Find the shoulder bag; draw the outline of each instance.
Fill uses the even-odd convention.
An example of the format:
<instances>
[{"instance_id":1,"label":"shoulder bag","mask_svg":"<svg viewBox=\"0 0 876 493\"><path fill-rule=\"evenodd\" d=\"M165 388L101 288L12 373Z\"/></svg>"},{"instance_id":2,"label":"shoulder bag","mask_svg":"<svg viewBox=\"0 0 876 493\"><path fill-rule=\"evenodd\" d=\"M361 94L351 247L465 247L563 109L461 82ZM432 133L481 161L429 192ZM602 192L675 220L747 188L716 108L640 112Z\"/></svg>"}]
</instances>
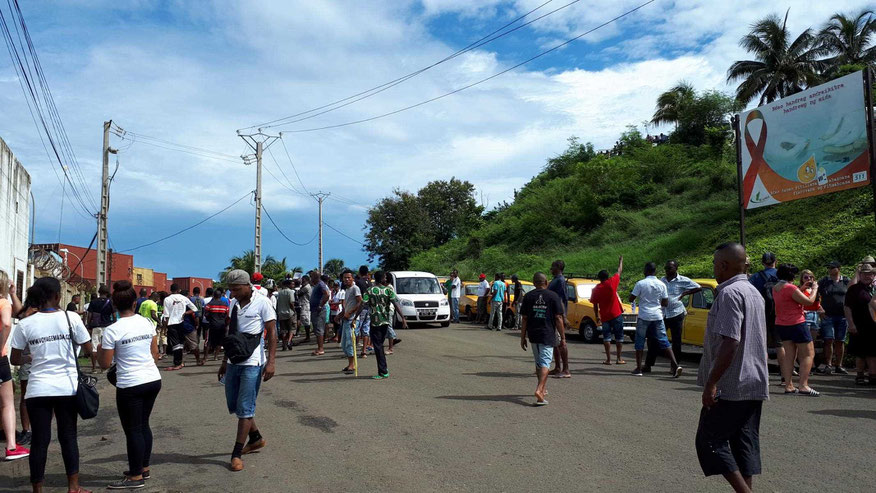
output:
<instances>
[{"instance_id":1,"label":"shoulder bag","mask_svg":"<svg viewBox=\"0 0 876 493\"><path fill-rule=\"evenodd\" d=\"M222 345L225 351L225 355L232 364L239 364L245 362L261 344L261 334L249 334L243 333L238 330L237 312L240 305L236 304L231 315L231 321L228 335L222 341Z\"/></svg>"},{"instance_id":2,"label":"shoulder bag","mask_svg":"<svg viewBox=\"0 0 876 493\"><path fill-rule=\"evenodd\" d=\"M96 387L97 383L96 377L88 375L83 375L79 367L78 357L76 353L77 346L75 340L71 322L68 314L65 310L64 314L67 320L71 345L73 349L73 356L76 363L78 385L76 395L77 411L80 417L85 420L93 418L97 415L99 407L99 394Z\"/></svg>"}]
</instances>

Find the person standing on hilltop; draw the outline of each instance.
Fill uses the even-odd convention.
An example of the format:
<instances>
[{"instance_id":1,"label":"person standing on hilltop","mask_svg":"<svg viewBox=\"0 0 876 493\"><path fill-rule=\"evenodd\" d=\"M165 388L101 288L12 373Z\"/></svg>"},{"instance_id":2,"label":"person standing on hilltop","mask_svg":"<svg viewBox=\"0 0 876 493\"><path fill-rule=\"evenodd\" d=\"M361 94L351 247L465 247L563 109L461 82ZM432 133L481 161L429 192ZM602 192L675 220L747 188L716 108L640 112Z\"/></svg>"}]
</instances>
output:
<instances>
[{"instance_id":1,"label":"person standing on hilltop","mask_svg":"<svg viewBox=\"0 0 876 493\"><path fill-rule=\"evenodd\" d=\"M551 272L553 277L547 289L554 292L560 298L563 307L564 327L568 324L567 316L568 304L568 294L566 288L566 280L564 276L565 262L558 259L553 262L551 266ZM568 361L568 352L564 335L560 337L555 338L556 346L554 350L554 355L555 367L549 374L558 378L571 378Z\"/></svg>"},{"instance_id":2,"label":"person standing on hilltop","mask_svg":"<svg viewBox=\"0 0 876 493\"><path fill-rule=\"evenodd\" d=\"M597 276L600 282L593 290L590 298L596 318L596 323L602 325L603 342L606 358L603 364L611 365L610 347L613 339L616 346L616 364L621 365L626 363L622 356L624 330L623 308L617 292L623 267L623 256L619 256L617 273L610 278L607 270L600 271Z\"/></svg>"}]
</instances>

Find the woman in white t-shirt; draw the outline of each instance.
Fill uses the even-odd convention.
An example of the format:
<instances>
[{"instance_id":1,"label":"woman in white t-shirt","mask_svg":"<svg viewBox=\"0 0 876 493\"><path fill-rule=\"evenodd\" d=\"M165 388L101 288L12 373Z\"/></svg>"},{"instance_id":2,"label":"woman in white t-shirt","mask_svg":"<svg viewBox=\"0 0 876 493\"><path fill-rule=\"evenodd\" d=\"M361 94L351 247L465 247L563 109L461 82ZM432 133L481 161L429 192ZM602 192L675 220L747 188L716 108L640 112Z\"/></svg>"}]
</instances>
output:
<instances>
[{"instance_id":1,"label":"woman in white t-shirt","mask_svg":"<svg viewBox=\"0 0 876 493\"><path fill-rule=\"evenodd\" d=\"M119 315L118 321L104 329L98 352L98 362L102 368L108 369L115 359L117 380L116 401L121 423L126 436L129 468L124 474L124 478L109 485L107 489L130 489L143 487L145 478L150 477L150 465L153 437L149 423L149 419L155 402L161 388L161 376L156 364L158 357L157 333L152 322L134 312L137 295L130 281L118 281L113 284L112 302Z\"/></svg>"},{"instance_id":2,"label":"woman in white t-shirt","mask_svg":"<svg viewBox=\"0 0 876 493\"><path fill-rule=\"evenodd\" d=\"M79 484L79 453L77 439L77 407L76 394L78 386L75 345L80 346L86 355L91 352L91 339L80 317L74 312L63 311L59 308L61 286L57 278L39 278L28 291L29 297L38 297L39 311L20 321L12 338L11 362L14 366L24 363L23 350L30 349L32 366L25 398L32 429L32 441L29 459L30 477L34 493L42 491L48 447L51 439L51 424L53 416L57 421L57 433L62 452L70 492L87 493Z\"/></svg>"}]
</instances>

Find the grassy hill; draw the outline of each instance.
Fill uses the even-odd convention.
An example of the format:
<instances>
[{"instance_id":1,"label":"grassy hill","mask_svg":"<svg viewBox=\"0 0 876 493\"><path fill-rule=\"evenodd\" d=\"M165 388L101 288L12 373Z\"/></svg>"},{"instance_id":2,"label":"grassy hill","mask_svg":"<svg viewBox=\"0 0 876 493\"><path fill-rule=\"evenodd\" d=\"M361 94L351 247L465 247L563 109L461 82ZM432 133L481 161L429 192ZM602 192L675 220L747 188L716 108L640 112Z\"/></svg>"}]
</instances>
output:
<instances>
[{"instance_id":1,"label":"grassy hill","mask_svg":"<svg viewBox=\"0 0 876 493\"><path fill-rule=\"evenodd\" d=\"M548 272L551 261L559 257L565 261L569 273L594 274L602 269L614 270L619 255L626 257L623 284L627 289L639 278L645 261L655 261L661 268L666 259L679 259L681 273L691 277L712 277L712 252L719 243L739 240L735 156L731 148L718 154L712 148L670 145L636 147L617 157L567 154L578 158L565 166L546 168L517 194L513 203L491 214L470 234L412 257L411 268L443 274L457 267L463 279L475 279L478 273L517 273L528 279L536 271ZM853 264L867 254L876 254L876 234L871 187L863 188L747 211L747 246L754 267L759 268L759 257L765 251L775 252L781 262L787 261L824 275L826 262L837 259L845 264L844 272L851 273Z\"/></svg>"}]
</instances>

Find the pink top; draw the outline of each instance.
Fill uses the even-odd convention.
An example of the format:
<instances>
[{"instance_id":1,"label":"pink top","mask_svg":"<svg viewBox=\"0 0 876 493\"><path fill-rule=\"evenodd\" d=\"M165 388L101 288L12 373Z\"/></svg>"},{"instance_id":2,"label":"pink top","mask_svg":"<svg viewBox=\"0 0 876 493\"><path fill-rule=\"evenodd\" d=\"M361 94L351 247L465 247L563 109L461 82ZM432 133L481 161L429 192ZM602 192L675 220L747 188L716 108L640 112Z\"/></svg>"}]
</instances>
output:
<instances>
[{"instance_id":1,"label":"pink top","mask_svg":"<svg viewBox=\"0 0 876 493\"><path fill-rule=\"evenodd\" d=\"M773 295L775 303L776 314L775 325L790 326L804 323L805 319L803 306L792 298L794 292L800 290L797 286L791 283L786 283L779 291L773 290Z\"/></svg>"}]
</instances>

